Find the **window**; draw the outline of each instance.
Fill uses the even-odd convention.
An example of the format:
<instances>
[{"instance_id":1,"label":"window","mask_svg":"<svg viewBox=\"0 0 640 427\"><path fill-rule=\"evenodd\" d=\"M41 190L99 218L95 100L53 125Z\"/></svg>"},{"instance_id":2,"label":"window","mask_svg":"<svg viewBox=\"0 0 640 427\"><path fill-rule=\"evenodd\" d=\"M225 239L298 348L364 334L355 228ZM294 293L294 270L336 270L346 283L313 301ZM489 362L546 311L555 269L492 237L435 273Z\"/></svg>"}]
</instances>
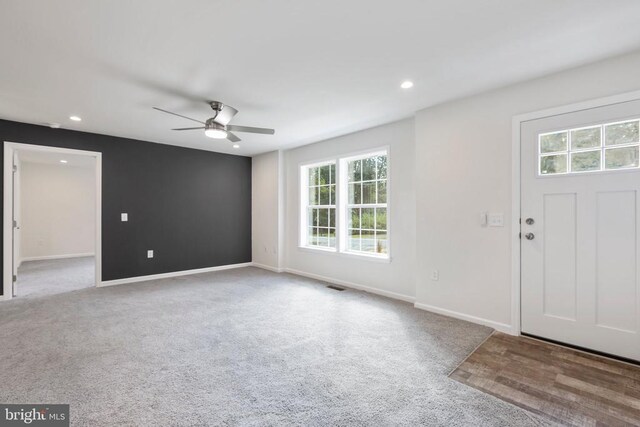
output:
<instances>
[{"instance_id":1,"label":"window","mask_svg":"<svg viewBox=\"0 0 640 427\"><path fill-rule=\"evenodd\" d=\"M539 175L546 175L576 173L634 168L639 168L640 132L640 119L596 125L553 132L539 135Z\"/></svg>"},{"instance_id":2,"label":"window","mask_svg":"<svg viewBox=\"0 0 640 427\"><path fill-rule=\"evenodd\" d=\"M335 163L328 163L326 164L310 166L304 169L306 177L305 181L306 183L306 233L304 242L306 246L324 248L336 248L336 180Z\"/></svg>"},{"instance_id":3,"label":"window","mask_svg":"<svg viewBox=\"0 0 640 427\"><path fill-rule=\"evenodd\" d=\"M357 159L347 160L348 183L347 219L348 223L346 251L382 254L387 254L387 154L381 154Z\"/></svg>"},{"instance_id":4,"label":"window","mask_svg":"<svg viewBox=\"0 0 640 427\"><path fill-rule=\"evenodd\" d=\"M304 247L387 259L389 255L388 218L388 157L386 149L359 155L340 158L330 161L301 166L301 211L300 244Z\"/></svg>"}]
</instances>

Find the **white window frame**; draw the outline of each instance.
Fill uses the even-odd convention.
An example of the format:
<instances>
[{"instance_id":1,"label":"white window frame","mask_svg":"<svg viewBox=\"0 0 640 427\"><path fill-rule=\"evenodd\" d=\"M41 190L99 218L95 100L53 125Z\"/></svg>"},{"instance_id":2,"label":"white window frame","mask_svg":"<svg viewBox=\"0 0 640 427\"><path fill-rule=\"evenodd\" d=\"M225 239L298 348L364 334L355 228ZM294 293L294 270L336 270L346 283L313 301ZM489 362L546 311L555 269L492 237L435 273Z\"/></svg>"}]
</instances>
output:
<instances>
[{"instance_id":1,"label":"white window frame","mask_svg":"<svg viewBox=\"0 0 640 427\"><path fill-rule=\"evenodd\" d=\"M328 159L299 163L299 186L300 202L299 206L298 249L304 251L382 262L391 262L392 232L391 227L392 209L391 186L392 174L391 170L392 166L390 148L386 146L342 154ZM387 214L387 254L380 254L348 250L347 239L348 220L347 216L348 204L348 161L362 159L379 155L387 155L387 175L386 182L387 200L386 204ZM306 214L308 206L308 172L310 168L321 166L335 163L336 179L336 248L326 248L307 244L307 218Z\"/></svg>"},{"instance_id":2,"label":"white window frame","mask_svg":"<svg viewBox=\"0 0 640 427\"><path fill-rule=\"evenodd\" d=\"M299 246L309 249L330 252L336 252L339 243L338 234L338 211L339 207L337 198L335 206L336 212L335 216L336 222L336 247L325 247L314 245L309 245L308 240L308 230L309 226L307 222L308 218L309 200L309 170L313 168L329 165L335 165L336 175L334 179L336 187L335 194L337 197L339 177L338 165L335 159L328 160L301 165L300 170L300 210ZM328 208L334 205L317 205L316 208Z\"/></svg>"},{"instance_id":3,"label":"white window frame","mask_svg":"<svg viewBox=\"0 0 640 427\"><path fill-rule=\"evenodd\" d=\"M640 164L636 166L611 169L607 169L605 164L607 150L635 147L640 147L640 140L636 142L618 144L606 146L606 130L607 126L640 121L640 118L634 117L626 119L609 122L599 122L584 126L545 132L538 134L537 163L537 176L541 178L565 176L571 176L583 174L612 173L617 173L623 171L640 169ZM572 148L572 132L592 128L600 128L600 145L596 147L581 148L577 149ZM600 168L591 170L579 171L573 171L571 168L572 154L600 151ZM542 136L550 135L567 132L567 150L551 152L542 152ZM543 174L541 168L542 158L557 155L566 155L566 171L557 173Z\"/></svg>"}]
</instances>

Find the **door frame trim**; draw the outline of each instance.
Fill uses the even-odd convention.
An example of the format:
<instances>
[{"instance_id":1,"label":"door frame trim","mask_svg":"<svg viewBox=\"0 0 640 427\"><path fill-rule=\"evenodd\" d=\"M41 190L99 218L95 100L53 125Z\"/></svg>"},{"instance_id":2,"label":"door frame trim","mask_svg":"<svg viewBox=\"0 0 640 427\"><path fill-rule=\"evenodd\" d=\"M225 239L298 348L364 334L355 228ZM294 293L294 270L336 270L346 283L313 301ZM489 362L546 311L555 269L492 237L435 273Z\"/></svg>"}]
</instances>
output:
<instances>
[{"instance_id":1,"label":"door frame trim","mask_svg":"<svg viewBox=\"0 0 640 427\"><path fill-rule=\"evenodd\" d=\"M599 98L542 110L514 116L512 120L512 200L511 215L512 221L511 237L512 241L511 250L511 334L516 335L521 335L521 252L520 243L521 193L521 129L522 123L533 120L607 106L640 99L640 90Z\"/></svg>"},{"instance_id":2,"label":"door frame trim","mask_svg":"<svg viewBox=\"0 0 640 427\"><path fill-rule=\"evenodd\" d=\"M96 177L96 206L95 219L96 223L95 238L95 286L101 286L102 256L102 191L102 153L98 152L29 144L4 141L3 208L3 273L2 277L3 287L3 294L0 301L7 301L13 298L12 285L12 266L13 246L12 242L13 180L13 156L15 151L36 151L63 154L91 156L96 159L95 173Z\"/></svg>"}]
</instances>

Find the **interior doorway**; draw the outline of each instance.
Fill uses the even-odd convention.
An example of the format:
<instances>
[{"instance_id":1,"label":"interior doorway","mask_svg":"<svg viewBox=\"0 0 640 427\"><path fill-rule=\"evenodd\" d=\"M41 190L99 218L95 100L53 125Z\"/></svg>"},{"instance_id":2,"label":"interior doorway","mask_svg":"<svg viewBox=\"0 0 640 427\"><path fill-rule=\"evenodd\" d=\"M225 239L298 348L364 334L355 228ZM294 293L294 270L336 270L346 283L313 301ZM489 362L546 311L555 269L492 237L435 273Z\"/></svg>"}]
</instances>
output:
<instances>
[{"instance_id":1,"label":"interior doorway","mask_svg":"<svg viewBox=\"0 0 640 427\"><path fill-rule=\"evenodd\" d=\"M640 196L640 99L547 116L523 122L520 129L521 213L521 329L522 333L634 360L640 360Z\"/></svg>"},{"instance_id":2,"label":"interior doorway","mask_svg":"<svg viewBox=\"0 0 640 427\"><path fill-rule=\"evenodd\" d=\"M101 280L101 153L78 150L5 142L4 149L4 174L3 299L49 295L99 285Z\"/></svg>"}]
</instances>

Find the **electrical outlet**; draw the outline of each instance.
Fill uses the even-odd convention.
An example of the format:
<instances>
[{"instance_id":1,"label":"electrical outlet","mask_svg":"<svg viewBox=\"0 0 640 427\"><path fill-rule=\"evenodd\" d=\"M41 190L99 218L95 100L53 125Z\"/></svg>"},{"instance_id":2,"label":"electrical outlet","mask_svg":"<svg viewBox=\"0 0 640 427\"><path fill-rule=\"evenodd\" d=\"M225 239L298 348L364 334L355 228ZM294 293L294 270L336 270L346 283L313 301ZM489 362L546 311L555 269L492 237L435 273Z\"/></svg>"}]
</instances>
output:
<instances>
[{"instance_id":1,"label":"electrical outlet","mask_svg":"<svg viewBox=\"0 0 640 427\"><path fill-rule=\"evenodd\" d=\"M128 214L126 213L121 213L121 221L123 222L127 222L128 220Z\"/></svg>"},{"instance_id":2,"label":"electrical outlet","mask_svg":"<svg viewBox=\"0 0 640 427\"><path fill-rule=\"evenodd\" d=\"M147 258L153 258L154 256L154 251L152 250L148 250L147 253Z\"/></svg>"},{"instance_id":3,"label":"electrical outlet","mask_svg":"<svg viewBox=\"0 0 640 427\"><path fill-rule=\"evenodd\" d=\"M431 273L431 280L436 281L440 280L439 279L439 270L433 270Z\"/></svg>"}]
</instances>

